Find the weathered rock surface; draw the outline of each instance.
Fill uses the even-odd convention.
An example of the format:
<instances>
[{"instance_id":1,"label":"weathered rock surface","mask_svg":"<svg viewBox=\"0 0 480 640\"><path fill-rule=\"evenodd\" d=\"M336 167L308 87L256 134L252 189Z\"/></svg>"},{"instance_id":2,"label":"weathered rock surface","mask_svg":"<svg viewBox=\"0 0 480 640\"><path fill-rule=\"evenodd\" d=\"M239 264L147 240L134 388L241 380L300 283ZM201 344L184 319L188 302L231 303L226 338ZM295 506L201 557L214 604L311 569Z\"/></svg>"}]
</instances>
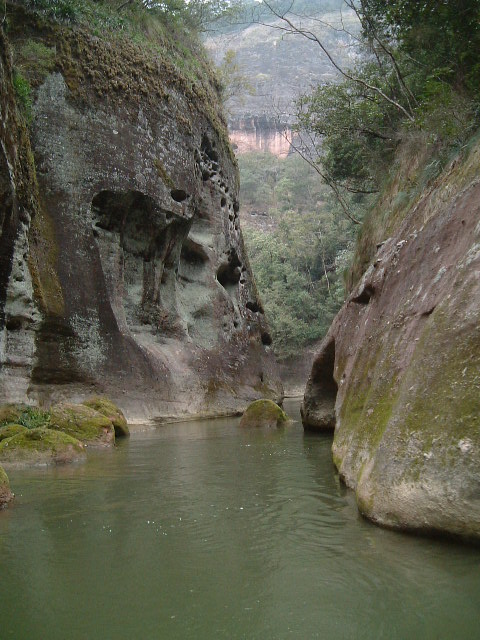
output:
<instances>
[{"instance_id":1,"label":"weathered rock surface","mask_svg":"<svg viewBox=\"0 0 480 640\"><path fill-rule=\"evenodd\" d=\"M241 427L265 427L269 428L283 426L288 420L288 418L284 411L274 402L268 399L260 399L250 404L244 413L241 419L240 424Z\"/></svg>"},{"instance_id":2,"label":"weathered rock surface","mask_svg":"<svg viewBox=\"0 0 480 640\"><path fill-rule=\"evenodd\" d=\"M0 460L3 465L16 466L46 465L53 464L64 464L86 459L86 454L82 443L65 433L44 428L30 429L0 442Z\"/></svg>"},{"instance_id":3,"label":"weathered rock surface","mask_svg":"<svg viewBox=\"0 0 480 640\"><path fill-rule=\"evenodd\" d=\"M0 465L0 508L4 507L9 502L13 499L14 496L10 489L10 485L9 482L8 477L3 468Z\"/></svg>"},{"instance_id":4,"label":"weathered rock surface","mask_svg":"<svg viewBox=\"0 0 480 640\"><path fill-rule=\"evenodd\" d=\"M121 38L112 44L82 30L43 23L16 6L9 9L9 37L13 44L31 37L55 52L54 70L35 84L31 138L20 136L11 83L11 68L4 39L1 43L0 92L1 107L0 196L0 402L24 401L48 403L66 399L80 401L94 394L108 395L121 407L129 421L162 416L215 415L239 412L256 396L279 398L283 393L273 357L269 352L270 335L259 303L238 223L238 175L222 120L215 107L215 89L185 82L175 67Z\"/></svg>"},{"instance_id":5,"label":"weathered rock surface","mask_svg":"<svg viewBox=\"0 0 480 640\"><path fill-rule=\"evenodd\" d=\"M333 449L334 462L346 484L355 490L360 510L369 518L386 526L425 532L440 532L472 538L480 538L480 186L478 178L480 148L477 141L464 160L454 162L412 206L395 233L380 246L374 260L336 318L316 357L304 397L303 417L305 428L333 428L332 409L336 419Z\"/></svg>"}]
</instances>

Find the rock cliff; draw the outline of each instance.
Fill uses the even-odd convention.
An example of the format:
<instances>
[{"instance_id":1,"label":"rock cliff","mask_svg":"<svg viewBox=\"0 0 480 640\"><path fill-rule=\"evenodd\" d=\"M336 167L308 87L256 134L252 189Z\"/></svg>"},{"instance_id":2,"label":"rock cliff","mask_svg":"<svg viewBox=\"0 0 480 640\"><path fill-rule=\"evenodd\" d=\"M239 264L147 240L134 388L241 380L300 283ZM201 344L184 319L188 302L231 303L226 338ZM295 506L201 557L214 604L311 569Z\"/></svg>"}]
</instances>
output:
<instances>
[{"instance_id":1,"label":"rock cliff","mask_svg":"<svg viewBox=\"0 0 480 640\"><path fill-rule=\"evenodd\" d=\"M478 178L480 145L477 139L432 182L409 200L397 180L372 216L358 246L365 257L368 236L379 245L358 285L351 292L317 353L306 389L302 411L306 429L334 429L333 458L343 480L355 490L359 508L365 516L385 526L429 533L443 533L478 539L480 534L480 185ZM413 184L420 173L411 154L403 184ZM380 241L385 219L391 219L389 234Z\"/></svg>"},{"instance_id":2,"label":"rock cliff","mask_svg":"<svg viewBox=\"0 0 480 640\"><path fill-rule=\"evenodd\" d=\"M9 40L14 51L29 38L53 54L49 70L28 76L34 90L30 136L18 117L11 81L12 72L7 45L2 34L0 79L1 87L0 220L1 224L0 303L0 402L29 400L48 403L62 399L80 400L94 392L110 395L123 408L129 420L186 415L216 415L240 411L254 398L265 396L277 399L283 394L269 346L271 341L243 245L238 218L238 177L213 81L193 79L170 62L171 53L138 45L126 37L101 37L84 28L53 24L15 4L9 6Z\"/></svg>"}]
</instances>

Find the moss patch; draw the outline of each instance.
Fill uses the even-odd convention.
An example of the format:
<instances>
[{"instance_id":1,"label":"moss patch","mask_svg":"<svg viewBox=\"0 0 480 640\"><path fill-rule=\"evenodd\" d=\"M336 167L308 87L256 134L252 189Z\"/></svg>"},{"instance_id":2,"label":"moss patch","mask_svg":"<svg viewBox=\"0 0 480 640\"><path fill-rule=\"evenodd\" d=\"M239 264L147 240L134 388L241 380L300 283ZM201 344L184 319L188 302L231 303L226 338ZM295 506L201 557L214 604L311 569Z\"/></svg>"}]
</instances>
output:
<instances>
[{"instance_id":1,"label":"moss patch","mask_svg":"<svg viewBox=\"0 0 480 640\"><path fill-rule=\"evenodd\" d=\"M27 430L24 426L17 424L13 424L0 428L0 442L6 439L14 436Z\"/></svg>"},{"instance_id":2,"label":"moss patch","mask_svg":"<svg viewBox=\"0 0 480 640\"><path fill-rule=\"evenodd\" d=\"M85 458L84 446L77 440L64 433L45 428L39 428L25 431L0 442L0 459L2 463L26 465L45 464L61 464L71 462Z\"/></svg>"},{"instance_id":3,"label":"moss patch","mask_svg":"<svg viewBox=\"0 0 480 640\"><path fill-rule=\"evenodd\" d=\"M35 297L42 311L51 316L62 316L64 312L64 304L63 293L57 271L57 261L59 250L53 223L48 215L44 206L39 206L38 213L34 216L29 232L29 238L30 252L28 258L29 269L31 274Z\"/></svg>"},{"instance_id":4,"label":"moss patch","mask_svg":"<svg viewBox=\"0 0 480 640\"><path fill-rule=\"evenodd\" d=\"M127 422L121 410L109 399L105 397L94 397L82 403L83 405L91 408L109 419L112 423L114 427L116 437L125 437L130 435Z\"/></svg>"},{"instance_id":5,"label":"moss patch","mask_svg":"<svg viewBox=\"0 0 480 640\"><path fill-rule=\"evenodd\" d=\"M0 465L0 508L4 506L13 499L13 495L11 491L8 476L4 470Z\"/></svg>"},{"instance_id":6,"label":"moss patch","mask_svg":"<svg viewBox=\"0 0 480 640\"><path fill-rule=\"evenodd\" d=\"M171 189L175 189L175 185L172 179L168 174L165 169L163 163L159 159L155 159L154 164L157 172L159 176L167 187Z\"/></svg>"},{"instance_id":7,"label":"moss patch","mask_svg":"<svg viewBox=\"0 0 480 640\"><path fill-rule=\"evenodd\" d=\"M274 401L267 399L261 399L251 403L243 415L240 422L240 426L245 427L278 427L283 425L288 422L288 417L282 409Z\"/></svg>"},{"instance_id":8,"label":"moss patch","mask_svg":"<svg viewBox=\"0 0 480 640\"><path fill-rule=\"evenodd\" d=\"M115 434L113 425L110 419L91 408L83 405L78 405L66 403L62 403L56 405L51 408L51 421L50 425L51 429L59 430L91 446L106 446L113 445L115 440Z\"/></svg>"}]
</instances>

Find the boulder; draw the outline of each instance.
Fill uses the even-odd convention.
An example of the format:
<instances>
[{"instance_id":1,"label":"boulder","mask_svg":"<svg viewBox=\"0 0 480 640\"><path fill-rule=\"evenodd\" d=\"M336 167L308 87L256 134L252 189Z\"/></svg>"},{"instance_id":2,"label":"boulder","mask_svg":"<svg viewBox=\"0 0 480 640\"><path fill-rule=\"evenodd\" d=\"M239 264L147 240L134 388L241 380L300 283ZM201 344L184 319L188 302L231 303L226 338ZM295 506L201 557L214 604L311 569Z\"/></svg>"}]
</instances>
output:
<instances>
[{"instance_id":1,"label":"boulder","mask_svg":"<svg viewBox=\"0 0 480 640\"><path fill-rule=\"evenodd\" d=\"M126 437L130 435L126 419L122 412L109 398L103 397L94 397L82 403L83 405L91 408L108 418L112 423L114 427L116 437Z\"/></svg>"},{"instance_id":2,"label":"boulder","mask_svg":"<svg viewBox=\"0 0 480 640\"><path fill-rule=\"evenodd\" d=\"M60 403L51 407L51 421L50 428L61 431L80 441L89 446L112 446L115 441L115 433L113 425L110 419L91 408L86 406L67 403Z\"/></svg>"},{"instance_id":3,"label":"boulder","mask_svg":"<svg viewBox=\"0 0 480 640\"><path fill-rule=\"evenodd\" d=\"M372 249L371 263L347 298L316 355L305 392L302 415L305 428L335 427L332 454L341 478L355 491L360 512L374 522L388 527L428 534L446 534L480 541L480 241L478 168L480 163L480 143L476 139L430 186L409 203L409 207L383 232L387 238ZM367 222L369 233L373 233L390 207L388 197ZM363 234L355 264L363 264L367 233Z\"/></svg>"},{"instance_id":4,"label":"boulder","mask_svg":"<svg viewBox=\"0 0 480 640\"><path fill-rule=\"evenodd\" d=\"M0 442L8 438L10 438L20 433L27 431L27 428L22 425L16 424L10 424L6 426L1 428L0 429Z\"/></svg>"},{"instance_id":5,"label":"boulder","mask_svg":"<svg viewBox=\"0 0 480 640\"><path fill-rule=\"evenodd\" d=\"M288 418L284 411L274 402L268 399L260 399L250 404L244 413L240 422L240 426L245 427L270 427L268 428L283 426L288 420Z\"/></svg>"},{"instance_id":6,"label":"boulder","mask_svg":"<svg viewBox=\"0 0 480 640\"><path fill-rule=\"evenodd\" d=\"M84 459L86 455L83 444L67 434L47 428L38 428L36 429L28 429L0 442L0 461L4 464L19 466L58 464L68 463Z\"/></svg>"},{"instance_id":7,"label":"boulder","mask_svg":"<svg viewBox=\"0 0 480 640\"><path fill-rule=\"evenodd\" d=\"M3 468L0 465L0 509L13 499L14 495L11 491L9 482L8 477Z\"/></svg>"}]
</instances>

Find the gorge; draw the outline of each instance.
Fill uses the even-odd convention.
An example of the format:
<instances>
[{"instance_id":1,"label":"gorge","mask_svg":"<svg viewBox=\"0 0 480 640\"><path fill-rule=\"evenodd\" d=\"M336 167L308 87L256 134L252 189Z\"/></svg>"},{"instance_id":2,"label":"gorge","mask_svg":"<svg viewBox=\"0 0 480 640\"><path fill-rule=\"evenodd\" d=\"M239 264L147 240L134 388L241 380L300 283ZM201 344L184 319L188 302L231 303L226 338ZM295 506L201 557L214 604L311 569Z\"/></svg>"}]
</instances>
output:
<instances>
[{"instance_id":1,"label":"gorge","mask_svg":"<svg viewBox=\"0 0 480 640\"><path fill-rule=\"evenodd\" d=\"M279 25L229 26L206 44L218 64L230 43L251 67L256 93L225 105L226 89L201 43L193 10L212 6L202 1L8 0L0 36L0 640L92 640L144 638L151 640L421 639L476 640L480 571L480 165L479 104L468 94L464 67L452 91L430 73L421 92L421 71L406 76L419 97L400 89L409 121L393 106L338 77L324 60L317 66L303 40L278 36ZM322 145L313 167L291 152L283 127L265 108L265 96L292 98L313 82L318 85L303 105L321 131ZM343 65L358 60L351 44L361 32L354 4L340 12L341 0L325 0L325 12L314 20ZM402 18L416 15L420 3L401 0ZM389 89L403 79L387 49L383 53L393 66ZM322 182L316 167L335 175L330 185ZM297 0L305 11L317 6L317 0ZM362 4L384 12L384 3L373 0ZM270 277L270 298L258 292Z\"/></svg>"}]
</instances>

